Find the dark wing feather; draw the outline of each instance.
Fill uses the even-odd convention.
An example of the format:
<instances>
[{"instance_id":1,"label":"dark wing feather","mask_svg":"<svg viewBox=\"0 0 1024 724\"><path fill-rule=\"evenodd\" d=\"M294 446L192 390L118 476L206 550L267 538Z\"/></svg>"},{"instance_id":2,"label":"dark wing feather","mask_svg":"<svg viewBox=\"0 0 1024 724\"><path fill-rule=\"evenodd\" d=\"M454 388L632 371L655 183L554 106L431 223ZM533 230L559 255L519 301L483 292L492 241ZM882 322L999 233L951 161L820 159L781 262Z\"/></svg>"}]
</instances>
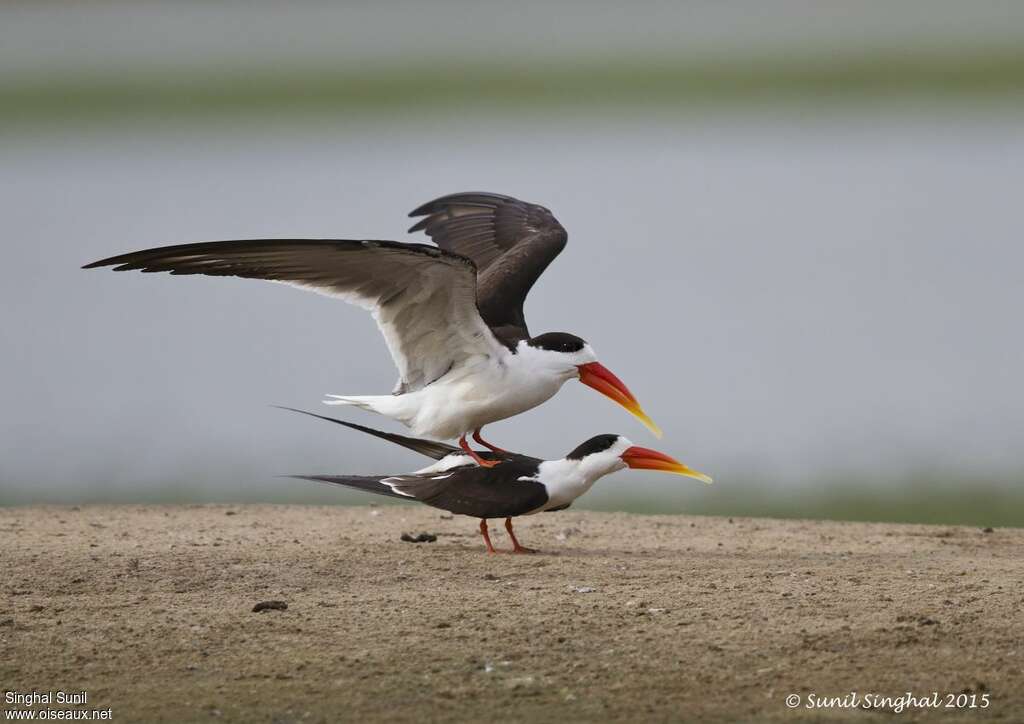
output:
<instances>
[{"instance_id":1,"label":"dark wing feather","mask_svg":"<svg viewBox=\"0 0 1024 724\"><path fill-rule=\"evenodd\" d=\"M440 248L471 258L478 268L478 305L483 318L500 338L529 337L522 304L532 286L547 267L566 245L567 232L547 208L506 196L483 192L469 192L443 196L419 207L409 214L424 217L410 228L410 232L423 230Z\"/></svg>"},{"instance_id":2,"label":"dark wing feather","mask_svg":"<svg viewBox=\"0 0 1024 724\"><path fill-rule=\"evenodd\" d=\"M380 483L380 476L340 476L318 475L293 475L287 477L339 485L398 499L409 501L409 497L396 493L389 487Z\"/></svg>"},{"instance_id":3,"label":"dark wing feather","mask_svg":"<svg viewBox=\"0 0 1024 724\"><path fill-rule=\"evenodd\" d=\"M407 391L419 389L446 373L452 366L472 356L493 354L500 349L494 335L481 317L476 302L476 274L472 260L428 245L368 240L240 240L177 245L124 254L88 264L85 268L113 266L115 271L169 272L178 275L232 276L281 282L343 299L372 311L400 373L400 390Z\"/></svg>"},{"instance_id":4,"label":"dark wing feather","mask_svg":"<svg viewBox=\"0 0 1024 724\"><path fill-rule=\"evenodd\" d=\"M543 484L533 480L519 480L536 472L537 460L523 456L518 457L490 468L481 468L472 463L439 472L424 472L392 476L338 476L318 475L293 477L336 484L399 499L417 500L428 505L454 513L481 518L498 518L522 515L542 507L549 499Z\"/></svg>"},{"instance_id":5,"label":"dark wing feather","mask_svg":"<svg viewBox=\"0 0 1024 724\"><path fill-rule=\"evenodd\" d=\"M461 452L459 448L443 443L380 431L369 427L290 407L276 406L280 409L288 410L338 424L388 441L419 453L436 460L440 460L448 455Z\"/></svg>"},{"instance_id":6,"label":"dark wing feather","mask_svg":"<svg viewBox=\"0 0 1024 724\"><path fill-rule=\"evenodd\" d=\"M548 501L545 485L533 480L520 480L536 473L537 460L524 456L517 456L490 468L482 468L474 464L450 469L443 472L426 472L382 478L381 483L391 487L396 493L407 495L429 505L454 513L483 518L495 518L521 515L537 509Z\"/></svg>"}]
</instances>

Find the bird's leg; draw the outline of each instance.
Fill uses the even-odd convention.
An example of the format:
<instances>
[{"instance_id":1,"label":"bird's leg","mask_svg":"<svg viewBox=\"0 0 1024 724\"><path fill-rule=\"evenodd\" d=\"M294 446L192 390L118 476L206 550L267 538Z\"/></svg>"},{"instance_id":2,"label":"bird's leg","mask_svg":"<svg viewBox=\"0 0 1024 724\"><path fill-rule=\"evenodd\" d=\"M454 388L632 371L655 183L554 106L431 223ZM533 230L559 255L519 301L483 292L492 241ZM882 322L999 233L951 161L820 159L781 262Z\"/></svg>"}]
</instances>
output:
<instances>
[{"instance_id":1,"label":"bird's leg","mask_svg":"<svg viewBox=\"0 0 1024 724\"><path fill-rule=\"evenodd\" d=\"M481 435L481 428L477 428L473 433L472 438L479 444L487 448L493 452L501 454L508 454L508 451L493 445L484 440Z\"/></svg>"},{"instance_id":2,"label":"bird's leg","mask_svg":"<svg viewBox=\"0 0 1024 724\"><path fill-rule=\"evenodd\" d=\"M470 447L466 440L465 433L459 440L459 444L462 450L468 454L479 466L487 468L493 467L501 461L489 461L484 459Z\"/></svg>"},{"instance_id":3,"label":"bird's leg","mask_svg":"<svg viewBox=\"0 0 1024 724\"><path fill-rule=\"evenodd\" d=\"M498 552L492 545L490 538L486 519L481 519L480 526L480 532L484 539L489 554L494 554Z\"/></svg>"},{"instance_id":4,"label":"bird's leg","mask_svg":"<svg viewBox=\"0 0 1024 724\"><path fill-rule=\"evenodd\" d=\"M512 523L511 517L507 517L505 523L505 527L513 544L513 548L512 552L518 554L535 553L539 552L537 550L521 546L514 533Z\"/></svg>"}]
</instances>

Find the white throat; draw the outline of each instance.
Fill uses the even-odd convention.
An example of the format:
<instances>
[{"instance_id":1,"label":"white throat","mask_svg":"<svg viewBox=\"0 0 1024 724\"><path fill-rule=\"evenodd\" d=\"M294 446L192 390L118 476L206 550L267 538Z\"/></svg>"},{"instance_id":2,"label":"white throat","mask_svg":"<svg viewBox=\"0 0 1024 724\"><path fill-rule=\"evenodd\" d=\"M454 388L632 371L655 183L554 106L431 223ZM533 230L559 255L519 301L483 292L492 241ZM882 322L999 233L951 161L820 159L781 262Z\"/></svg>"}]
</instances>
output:
<instances>
[{"instance_id":1,"label":"white throat","mask_svg":"<svg viewBox=\"0 0 1024 724\"><path fill-rule=\"evenodd\" d=\"M581 459L566 458L541 462L535 479L544 484L548 492L549 500L542 510L560 507L572 502L585 493L602 477L627 467L621 456L632 443L624 438L620 438L613 446L604 451L588 455Z\"/></svg>"},{"instance_id":2,"label":"white throat","mask_svg":"<svg viewBox=\"0 0 1024 724\"><path fill-rule=\"evenodd\" d=\"M558 379L562 382L579 376L579 366L595 361L597 357L592 348L588 345L575 352L558 352L531 346L525 339L518 343L514 356L517 363L535 375Z\"/></svg>"}]
</instances>

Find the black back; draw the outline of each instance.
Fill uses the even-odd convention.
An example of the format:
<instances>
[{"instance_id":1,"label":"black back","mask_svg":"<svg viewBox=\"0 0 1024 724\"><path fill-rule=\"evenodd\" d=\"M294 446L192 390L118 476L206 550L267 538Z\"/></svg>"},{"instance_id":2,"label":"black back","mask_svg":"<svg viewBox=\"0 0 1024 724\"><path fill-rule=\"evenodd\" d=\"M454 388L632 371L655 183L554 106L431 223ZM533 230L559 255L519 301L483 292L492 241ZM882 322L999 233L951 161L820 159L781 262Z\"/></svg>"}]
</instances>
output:
<instances>
[{"instance_id":1,"label":"black back","mask_svg":"<svg viewBox=\"0 0 1024 724\"><path fill-rule=\"evenodd\" d=\"M415 500L449 512L481 518L512 517L528 513L544 505L548 500L547 490L541 482L519 479L534 476L537 471L537 462L524 456L516 456L489 469L471 464L452 468L442 473L422 475L362 476L305 475L292 477L336 484L403 500Z\"/></svg>"}]
</instances>

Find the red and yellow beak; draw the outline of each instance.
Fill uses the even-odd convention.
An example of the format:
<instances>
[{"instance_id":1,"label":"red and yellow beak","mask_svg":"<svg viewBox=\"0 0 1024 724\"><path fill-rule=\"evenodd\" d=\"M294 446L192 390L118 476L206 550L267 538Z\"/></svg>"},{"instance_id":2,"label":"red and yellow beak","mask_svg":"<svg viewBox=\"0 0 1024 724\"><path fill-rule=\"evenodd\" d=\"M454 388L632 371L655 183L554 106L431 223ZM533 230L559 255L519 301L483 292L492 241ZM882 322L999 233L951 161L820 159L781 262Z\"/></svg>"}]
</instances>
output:
<instances>
[{"instance_id":1,"label":"red and yellow beak","mask_svg":"<svg viewBox=\"0 0 1024 724\"><path fill-rule=\"evenodd\" d=\"M630 468L656 470L680 475L696 479L708 484L712 484L712 478L702 473L691 469L682 463L667 455L658 451L637 446L629 447L620 457Z\"/></svg>"},{"instance_id":2,"label":"red and yellow beak","mask_svg":"<svg viewBox=\"0 0 1024 724\"><path fill-rule=\"evenodd\" d=\"M619 404L637 418L658 438L662 438L662 431L641 408L637 400L622 381L609 370L596 361L578 366L579 378L582 383L594 389Z\"/></svg>"}]
</instances>

